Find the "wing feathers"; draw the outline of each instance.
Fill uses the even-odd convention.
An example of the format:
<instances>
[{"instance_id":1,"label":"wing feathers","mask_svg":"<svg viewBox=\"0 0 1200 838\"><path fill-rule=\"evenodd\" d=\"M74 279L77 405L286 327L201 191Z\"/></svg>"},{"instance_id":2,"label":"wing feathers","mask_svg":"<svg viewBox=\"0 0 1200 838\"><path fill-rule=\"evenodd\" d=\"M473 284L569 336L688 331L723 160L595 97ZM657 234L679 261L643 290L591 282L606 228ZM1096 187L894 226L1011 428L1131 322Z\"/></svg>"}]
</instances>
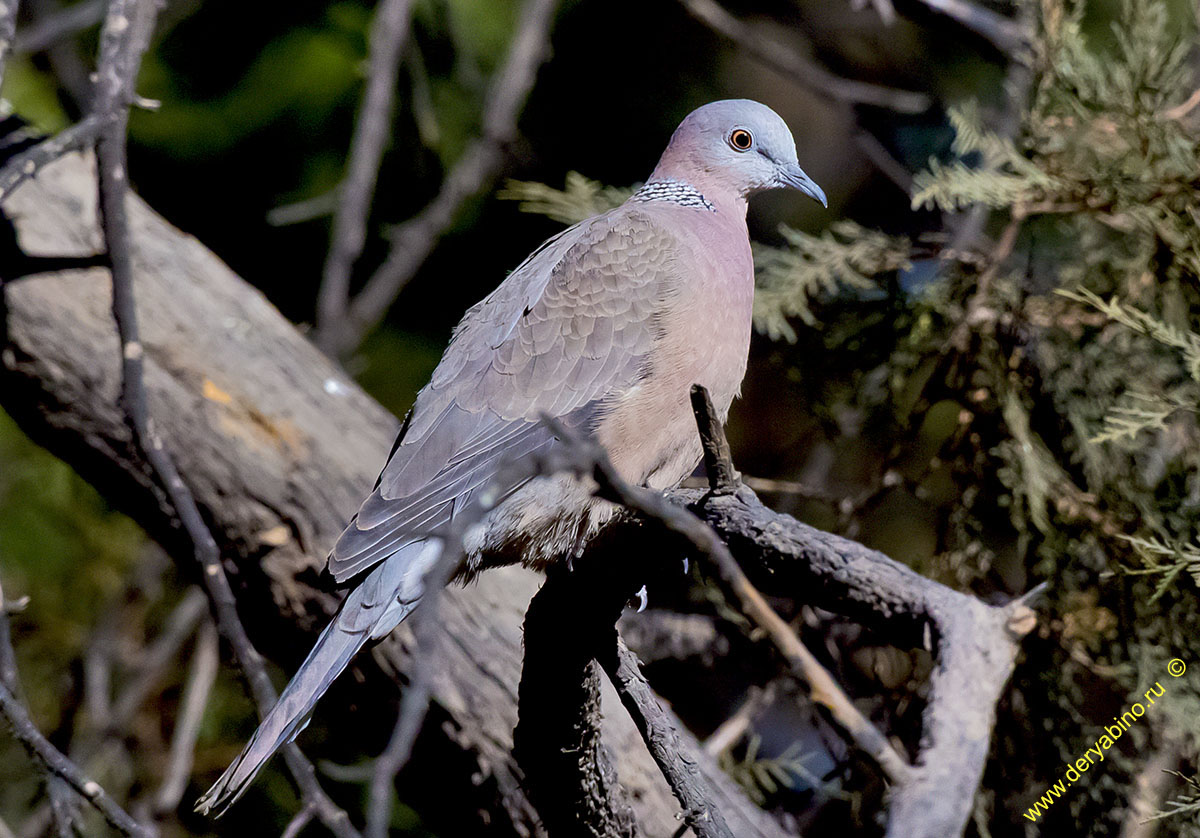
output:
<instances>
[{"instance_id":1,"label":"wing feathers","mask_svg":"<svg viewBox=\"0 0 1200 838\"><path fill-rule=\"evenodd\" d=\"M573 425L592 427L611 401L645 375L658 334L654 317L681 281L674 270L676 241L640 210L626 206L563 232L540 247L486 299L471 309L454 332L451 343L427 387L419 394L407 431L381 475L377 490L368 498L331 553L329 567L336 580L346 581L448 520L453 511L492 476L504 456L520 456L554 443L554 437L539 424L541 413L570 418Z\"/></svg>"}]
</instances>

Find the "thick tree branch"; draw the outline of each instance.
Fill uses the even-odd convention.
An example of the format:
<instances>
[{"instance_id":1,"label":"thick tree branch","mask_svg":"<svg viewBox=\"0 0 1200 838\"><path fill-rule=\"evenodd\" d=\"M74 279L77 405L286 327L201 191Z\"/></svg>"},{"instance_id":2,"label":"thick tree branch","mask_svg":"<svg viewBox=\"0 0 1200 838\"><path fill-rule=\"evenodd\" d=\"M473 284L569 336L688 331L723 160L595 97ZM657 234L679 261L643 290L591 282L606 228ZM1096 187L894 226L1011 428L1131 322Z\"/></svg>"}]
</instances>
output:
<instances>
[{"instance_id":1,"label":"thick tree branch","mask_svg":"<svg viewBox=\"0 0 1200 838\"><path fill-rule=\"evenodd\" d=\"M637 658L618 637L615 647L601 658L601 663L643 736L652 755L684 808L681 819L698 838L734 838L730 829L714 796L697 765L695 753L687 751L680 739L677 722L663 708L642 674Z\"/></svg>"},{"instance_id":2,"label":"thick tree branch","mask_svg":"<svg viewBox=\"0 0 1200 838\"><path fill-rule=\"evenodd\" d=\"M690 507L721 535L755 584L764 591L792 596L803 590L810 604L847 616L885 635L894 645L927 646L936 650L937 664L930 681L920 753L909 778L893 790L887 834L893 838L942 838L962 834L987 756L997 703L1014 667L1021 639L1037 622L1026 598L1003 606L992 606L928 579L889 558L852 541L812 528L764 506L750 489L743 488L733 495L710 497L696 490L679 490L671 496Z\"/></svg>"},{"instance_id":3,"label":"thick tree branch","mask_svg":"<svg viewBox=\"0 0 1200 838\"><path fill-rule=\"evenodd\" d=\"M526 785L550 834L567 838L633 838L638 834L632 810L601 737L601 685L598 667L592 660L599 650L616 646L615 621L635 588L630 572L595 572L609 559L621 560L621 554L606 554L596 546L570 569L551 569L545 583L529 605L524 622L525 653L519 692L519 720L514 733L514 754L524 773Z\"/></svg>"}]
</instances>

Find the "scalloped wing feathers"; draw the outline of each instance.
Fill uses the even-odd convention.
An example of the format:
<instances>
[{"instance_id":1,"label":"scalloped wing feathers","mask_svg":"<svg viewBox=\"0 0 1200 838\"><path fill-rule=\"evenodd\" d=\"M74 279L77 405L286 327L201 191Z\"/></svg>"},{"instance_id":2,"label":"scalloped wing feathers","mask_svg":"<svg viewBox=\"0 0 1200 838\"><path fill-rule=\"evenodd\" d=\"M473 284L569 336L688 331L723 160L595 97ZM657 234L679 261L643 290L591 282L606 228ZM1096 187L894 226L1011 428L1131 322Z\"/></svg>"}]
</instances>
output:
<instances>
[{"instance_id":1,"label":"scalloped wing feathers","mask_svg":"<svg viewBox=\"0 0 1200 838\"><path fill-rule=\"evenodd\" d=\"M355 576L449 521L454 509L491 478L502 459L542 449L556 441L538 421L542 413L566 419L569 425L592 433L608 407L645 374L656 341L660 338L659 315L682 281L674 263L677 241L650 213L626 206L569 228L540 247L490 295L466 313L430 383L418 396L405 434L381 474L378 485L338 541L329 559L330 573L340 582Z\"/></svg>"}]
</instances>

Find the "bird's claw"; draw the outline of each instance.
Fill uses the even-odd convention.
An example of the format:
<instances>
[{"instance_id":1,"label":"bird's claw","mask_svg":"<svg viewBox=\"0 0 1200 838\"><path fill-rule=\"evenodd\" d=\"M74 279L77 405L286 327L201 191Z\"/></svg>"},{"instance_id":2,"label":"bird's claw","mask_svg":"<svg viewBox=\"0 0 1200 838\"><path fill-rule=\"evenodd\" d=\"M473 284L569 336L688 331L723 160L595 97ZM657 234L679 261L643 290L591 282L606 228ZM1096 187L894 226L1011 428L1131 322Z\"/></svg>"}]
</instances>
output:
<instances>
[{"instance_id":1,"label":"bird's claw","mask_svg":"<svg viewBox=\"0 0 1200 838\"><path fill-rule=\"evenodd\" d=\"M637 613L642 613L646 608L648 604L648 593L646 585L643 585L635 595L639 603L637 610Z\"/></svg>"},{"instance_id":2,"label":"bird's claw","mask_svg":"<svg viewBox=\"0 0 1200 838\"><path fill-rule=\"evenodd\" d=\"M683 559L683 572L685 576L689 573L689 558L685 556Z\"/></svg>"}]
</instances>

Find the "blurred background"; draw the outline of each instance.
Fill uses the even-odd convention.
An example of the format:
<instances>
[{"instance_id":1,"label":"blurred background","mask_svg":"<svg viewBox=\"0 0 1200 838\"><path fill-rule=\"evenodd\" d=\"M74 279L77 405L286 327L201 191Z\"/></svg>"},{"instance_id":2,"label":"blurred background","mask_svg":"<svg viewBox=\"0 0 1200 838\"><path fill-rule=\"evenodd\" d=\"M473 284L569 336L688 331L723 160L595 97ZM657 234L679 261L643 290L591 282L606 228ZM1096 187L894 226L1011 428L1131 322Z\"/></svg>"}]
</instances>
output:
<instances>
[{"instance_id":1,"label":"blurred background","mask_svg":"<svg viewBox=\"0 0 1200 838\"><path fill-rule=\"evenodd\" d=\"M458 317L561 225L613 204L649 173L677 122L696 106L717 98L753 97L775 108L794 129L801 163L830 196L829 211L789 193L755 198L749 213L760 283L750 372L729 424L735 462L771 506L884 551L929 576L997 602L1049 581L1049 592L1002 707L969 835L1200 836L1196 759L1200 730L1200 662L1170 684L1164 704L1034 825L1024 813L1131 699L1164 678L1167 660L1198 660L1197 584L1200 579L1200 200L1200 53L1193 0L1027 0L973 3L912 0L567 0L551 8L547 55L527 96L512 106L513 132L488 121L495 80L529 19L517 0L424 0L414 3L363 249L348 279L352 293L371 286L402 224L436 201L447 210L427 256L399 274L399 286L349 338L317 309L335 212L363 91L374 6L350 0L261 4L168 0L140 76L139 93L161 104L133 112L129 168L135 188L165 218L203 242L334 354L373 396L401 415L432 370ZM0 412L0 571L7 600L30 599L12 623L23 682L39 726L132 800L151 806L178 708L213 643L202 631L203 600L189 602L169 560L68 467L34 445ZM660 692L755 799L806 835L880 835L881 777L842 740L713 586L699 577L651 591L651 609L626 627ZM103 3L27 0L1 93L20 117L46 133L70 124L85 101ZM914 750L930 659L806 605L803 592L775 604L876 723ZM219 671L199 730L189 802L230 759L253 726L253 710L234 674ZM159 814L164 836L280 832L297 804L284 776L271 771L218 830L183 806ZM17 744L0 738L0 819L21 837L50 833L37 782ZM323 745L319 713L309 741L340 800L359 801L365 774L345 750ZM114 726L98 720L86 685L91 677L140 686ZM421 802L400 800L394 835L435 836ZM446 198L445 183L466 159L472 187Z\"/></svg>"}]
</instances>

